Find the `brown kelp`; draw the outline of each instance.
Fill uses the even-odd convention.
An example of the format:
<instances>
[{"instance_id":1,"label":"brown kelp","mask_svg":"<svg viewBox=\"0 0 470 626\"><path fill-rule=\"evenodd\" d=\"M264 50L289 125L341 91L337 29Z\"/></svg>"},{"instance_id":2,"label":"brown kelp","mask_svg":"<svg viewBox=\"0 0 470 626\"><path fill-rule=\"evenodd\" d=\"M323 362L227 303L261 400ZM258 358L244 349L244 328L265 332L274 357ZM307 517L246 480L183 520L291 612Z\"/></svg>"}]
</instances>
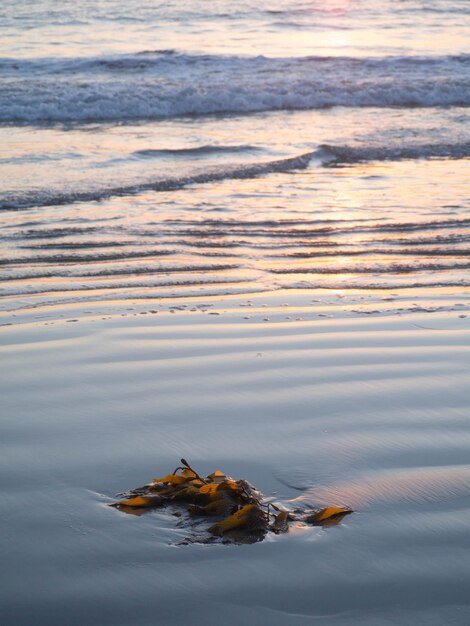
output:
<instances>
[{"instance_id":1,"label":"brown kelp","mask_svg":"<svg viewBox=\"0 0 470 626\"><path fill-rule=\"evenodd\" d=\"M149 510L172 505L174 514L180 517L185 513L190 527L192 520L199 518L209 522L203 533L195 533L193 537L185 539L182 543L198 542L203 543L254 543L262 540L270 533L278 534L288 532L291 524L296 523L324 526L336 525L353 510L347 508L334 506L317 510L289 509L264 499L261 493L245 480L235 480L218 470L203 479L185 459L181 459L181 464L171 473L163 477L153 479L150 483L127 492L122 499L110 505L124 512L139 516Z\"/></svg>"}]
</instances>

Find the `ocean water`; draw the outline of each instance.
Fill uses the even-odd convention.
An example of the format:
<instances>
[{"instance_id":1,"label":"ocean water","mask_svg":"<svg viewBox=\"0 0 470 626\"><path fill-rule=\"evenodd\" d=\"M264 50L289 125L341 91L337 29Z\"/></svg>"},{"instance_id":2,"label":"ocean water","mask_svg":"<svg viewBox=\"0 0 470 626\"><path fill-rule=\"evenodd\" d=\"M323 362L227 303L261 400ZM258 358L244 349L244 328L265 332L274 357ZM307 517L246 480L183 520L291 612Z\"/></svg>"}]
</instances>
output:
<instances>
[{"instance_id":1,"label":"ocean water","mask_svg":"<svg viewBox=\"0 0 470 626\"><path fill-rule=\"evenodd\" d=\"M258 2L177 2L5 2L2 6L0 57L0 172L2 311L16 316L33 313L54 319L61 304L75 306L83 316L83 302L104 313L112 303L158 297L253 293L303 287L310 289L385 289L423 287L418 296L430 296L429 289L468 286L470 103L470 57L467 46L468 2L459 0L378 2L343 0L296 2L284 0L265 6Z\"/></svg>"},{"instance_id":2,"label":"ocean water","mask_svg":"<svg viewBox=\"0 0 470 626\"><path fill-rule=\"evenodd\" d=\"M470 433L469 429L470 247L470 6L467 0L274 0L155 2L3 0L0 7L0 286L2 497L0 506L5 572L1 578L2 614L6 624L129 626L197 624L467 625L469 621ZM314 505L342 503L358 511L336 528L293 533L255 546L174 546L186 532L167 511L127 518L107 506L115 494L171 469L183 455L207 473L220 467L284 501L299 498Z\"/></svg>"}]
</instances>

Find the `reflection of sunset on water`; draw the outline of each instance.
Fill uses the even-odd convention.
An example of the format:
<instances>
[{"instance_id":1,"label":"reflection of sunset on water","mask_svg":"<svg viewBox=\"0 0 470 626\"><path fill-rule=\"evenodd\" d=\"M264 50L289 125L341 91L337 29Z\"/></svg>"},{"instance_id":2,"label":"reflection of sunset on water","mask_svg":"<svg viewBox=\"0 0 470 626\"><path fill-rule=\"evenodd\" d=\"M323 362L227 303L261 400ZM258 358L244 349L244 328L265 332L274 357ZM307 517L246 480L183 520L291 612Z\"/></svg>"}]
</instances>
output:
<instances>
[{"instance_id":1,"label":"reflection of sunset on water","mask_svg":"<svg viewBox=\"0 0 470 626\"><path fill-rule=\"evenodd\" d=\"M6 308L21 296L21 308L50 306L55 301L108 307L124 299L158 302L158 297L218 295L227 297L268 291L300 289L323 289L351 294L352 289L384 293L405 290L402 296L419 298L426 308L442 288L468 288L470 216L465 208L467 162L436 160L411 165L406 161L319 167L314 164L306 170L271 174L268 179L230 180L168 192L144 193L136 199L106 200L95 206L71 205L60 210L60 222L54 223L55 208L49 212L47 232L30 218L27 233L17 215L13 213L7 237L9 279L2 292ZM62 222L77 223L78 216L88 219L86 227L71 227L66 237L62 230ZM377 310L390 309L390 303L380 304Z\"/></svg>"}]
</instances>

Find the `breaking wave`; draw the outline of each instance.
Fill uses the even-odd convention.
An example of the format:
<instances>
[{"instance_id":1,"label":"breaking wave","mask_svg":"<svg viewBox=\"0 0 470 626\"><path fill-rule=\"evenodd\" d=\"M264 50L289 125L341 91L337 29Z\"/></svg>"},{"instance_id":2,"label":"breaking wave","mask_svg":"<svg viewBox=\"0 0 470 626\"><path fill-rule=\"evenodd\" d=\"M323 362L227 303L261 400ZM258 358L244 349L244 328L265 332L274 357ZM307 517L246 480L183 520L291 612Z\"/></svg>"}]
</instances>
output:
<instances>
[{"instance_id":1,"label":"breaking wave","mask_svg":"<svg viewBox=\"0 0 470 626\"><path fill-rule=\"evenodd\" d=\"M0 97L0 121L4 123L72 122L130 120L227 113L248 113L260 111L314 109L336 106L357 107L411 107L470 106L470 55L423 57L390 57L380 58L324 57L271 58L263 56L247 57L212 55L189 55L166 51L154 53L71 59L42 59L36 60L0 59L0 73L4 79Z\"/></svg>"}]
</instances>

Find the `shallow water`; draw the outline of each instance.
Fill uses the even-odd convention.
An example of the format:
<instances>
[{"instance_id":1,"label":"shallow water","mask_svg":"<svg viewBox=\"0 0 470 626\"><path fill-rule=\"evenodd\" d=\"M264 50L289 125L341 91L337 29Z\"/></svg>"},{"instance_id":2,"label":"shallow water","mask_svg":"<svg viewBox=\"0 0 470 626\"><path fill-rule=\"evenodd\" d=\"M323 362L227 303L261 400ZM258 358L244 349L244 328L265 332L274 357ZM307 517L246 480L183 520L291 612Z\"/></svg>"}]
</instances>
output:
<instances>
[{"instance_id":1,"label":"shallow water","mask_svg":"<svg viewBox=\"0 0 470 626\"><path fill-rule=\"evenodd\" d=\"M95 625L205 624L466 625L470 622L469 580L470 469L469 394L470 284L469 279L470 69L466 28L469 4L462 0L381 2L343 0L261 3L189 2L12 2L2 4L0 26L0 260L1 526L4 572L1 578L2 624ZM173 469L183 455L202 473L220 469L251 482L266 495L295 506L348 505L356 511L335 528L298 528L253 546L176 546L189 532L168 510L129 517L107 506L117 494Z\"/></svg>"},{"instance_id":2,"label":"shallow water","mask_svg":"<svg viewBox=\"0 0 470 626\"><path fill-rule=\"evenodd\" d=\"M372 138L396 133L396 113L385 114L370 110L367 117L371 126L367 141L356 138L355 123L362 119L357 112L344 112L340 129L331 120L338 112L305 112L292 114L286 123L285 114L195 122L203 156L164 154L140 156L152 133L167 131L167 139L157 145L184 147L188 121L127 127L126 150L137 158L122 157L121 162L101 168L99 163L120 139L121 133L115 128L98 133L85 130L70 131L83 151L92 152L99 143L99 152L91 161L69 169L67 187L54 158L36 170L24 163L5 165L7 185L22 178L17 173L26 168L39 181L24 180L25 190L5 191L6 204L16 208L2 212L2 310L10 317L32 312L51 320L60 312L59 305L72 305L83 313L83 303L102 313L116 303L151 300L155 304L177 297L248 294L301 288L337 290L367 289L371 295L380 290L379 311L400 296L431 308L433 290L448 287L468 287L470 216L468 206L470 161L457 153L445 159L440 151L468 149L463 141L446 144L410 141L405 148L416 153L401 156L402 147ZM429 114L423 124L418 113L410 113L404 135L420 132L430 135L434 124L448 123L457 137L462 110ZM43 129L35 131L46 138L49 155L62 154L64 131ZM218 150L213 138L220 131L239 137L234 149ZM316 144L300 140L303 127L320 127ZM343 139L342 153L330 147L333 135L348 133L353 136ZM273 146L266 146L272 128L285 125ZM352 307L357 300L351 293L343 295ZM11 135L25 136L32 131L16 130ZM47 188L37 188L43 178L48 180ZM171 166L179 174L164 174ZM297 136L297 145L287 142ZM134 139L139 132L145 139Z\"/></svg>"}]
</instances>

